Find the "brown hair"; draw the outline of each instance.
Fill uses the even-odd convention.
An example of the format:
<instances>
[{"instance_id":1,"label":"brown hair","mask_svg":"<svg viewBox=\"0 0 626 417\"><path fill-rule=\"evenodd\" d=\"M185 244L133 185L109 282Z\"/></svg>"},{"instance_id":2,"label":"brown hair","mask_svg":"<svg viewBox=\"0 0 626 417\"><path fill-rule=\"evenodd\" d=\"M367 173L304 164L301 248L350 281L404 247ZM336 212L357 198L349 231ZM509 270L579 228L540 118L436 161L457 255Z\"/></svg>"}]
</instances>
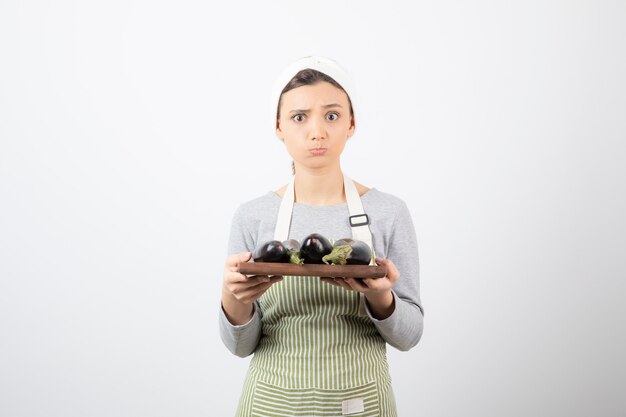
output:
<instances>
[{"instance_id":1,"label":"brown hair","mask_svg":"<svg viewBox=\"0 0 626 417\"><path fill-rule=\"evenodd\" d=\"M349 96L342 86L331 77L321 72L314 69L307 68L300 71L288 82L281 92L278 102L276 113L276 121L278 121L280 117L280 108L282 100L282 95L287 92L298 87L306 85L312 85L324 81L329 83L345 92L350 106L350 115L354 117L351 101ZM292 160L292 174L295 175L295 164Z\"/></svg>"}]
</instances>

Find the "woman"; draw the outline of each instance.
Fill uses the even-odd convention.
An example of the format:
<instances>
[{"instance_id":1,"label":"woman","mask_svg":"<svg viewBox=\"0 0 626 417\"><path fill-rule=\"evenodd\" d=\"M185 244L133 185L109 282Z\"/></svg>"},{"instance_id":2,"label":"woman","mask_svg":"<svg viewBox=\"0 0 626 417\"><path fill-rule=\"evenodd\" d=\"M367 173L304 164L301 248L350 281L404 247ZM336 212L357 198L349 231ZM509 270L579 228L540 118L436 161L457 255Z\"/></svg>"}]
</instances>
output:
<instances>
[{"instance_id":1,"label":"woman","mask_svg":"<svg viewBox=\"0 0 626 417\"><path fill-rule=\"evenodd\" d=\"M340 157L346 143L355 131L355 95L352 80L334 60L309 55L286 68L278 79L272 101L272 122L276 133L293 159L293 177L288 185L240 205L234 215L224 273L220 321L220 334L225 345L237 356L246 357L254 352L245 381L237 412L238 416L296 415L301 416L322 415L397 416L386 356L386 343L404 352L415 346L421 337L423 326L423 313L419 293L417 243L411 216L404 201L392 195L352 181L341 170ZM270 240L303 239L311 233L318 233L332 240L351 237L368 242L377 256L376 263L387 267L387 277L377 279L245 276L237 272L239 262L248 262L257 247Z\"/></svg>"}]
</instances>

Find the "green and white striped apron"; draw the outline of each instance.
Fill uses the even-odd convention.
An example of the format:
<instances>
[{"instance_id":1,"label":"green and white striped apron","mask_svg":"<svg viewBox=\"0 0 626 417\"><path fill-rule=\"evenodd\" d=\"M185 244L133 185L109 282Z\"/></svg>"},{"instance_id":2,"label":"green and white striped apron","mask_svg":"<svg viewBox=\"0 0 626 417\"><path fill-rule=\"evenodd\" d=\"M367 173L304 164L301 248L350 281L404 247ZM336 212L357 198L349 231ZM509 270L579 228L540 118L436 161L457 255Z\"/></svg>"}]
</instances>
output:
<instances>
[{"instance_id":1,"label":"green and white striped apron","mask_svg":"<svg viewBox=\"0 0 626 417\"><path fill-rule=\"evenodd\" d=\"M386 343L363 309L364 298L362 294L322 282L318 277L284 276L283 281L272 285L259 299L262 309L262 335L247 372L236 416L264 417L269 416L326 416L330 417L351 416L370 416L393 417L397 415L386 355ZM276 226L275 239L282 241L288 238L294 197L293 178L283 198ZM344 184L351 216L364 213L354 183L344 174ZM372 247L368 225L352 227L353 238L366 241Z\"/></svg>"}]
</instances>

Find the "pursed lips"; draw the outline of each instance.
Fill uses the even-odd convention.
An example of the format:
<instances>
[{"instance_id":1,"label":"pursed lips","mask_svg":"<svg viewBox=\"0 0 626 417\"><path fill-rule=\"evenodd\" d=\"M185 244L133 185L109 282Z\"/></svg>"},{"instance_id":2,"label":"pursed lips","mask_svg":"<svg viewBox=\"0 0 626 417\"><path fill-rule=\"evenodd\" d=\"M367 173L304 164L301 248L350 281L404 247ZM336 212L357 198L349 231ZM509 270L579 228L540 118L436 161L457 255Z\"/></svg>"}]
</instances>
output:
<instances>
[{"instance_id":1,"label":"pursed lips","mask_svg":"<svg viewBox=\"0 0 626 417\"><path fill-rule=\"evenodd\" d=\"M327 150L327 148L313 148L309 149L309 152L313 154L314 155L323 155Z\"/></svg>"}]
</instances>

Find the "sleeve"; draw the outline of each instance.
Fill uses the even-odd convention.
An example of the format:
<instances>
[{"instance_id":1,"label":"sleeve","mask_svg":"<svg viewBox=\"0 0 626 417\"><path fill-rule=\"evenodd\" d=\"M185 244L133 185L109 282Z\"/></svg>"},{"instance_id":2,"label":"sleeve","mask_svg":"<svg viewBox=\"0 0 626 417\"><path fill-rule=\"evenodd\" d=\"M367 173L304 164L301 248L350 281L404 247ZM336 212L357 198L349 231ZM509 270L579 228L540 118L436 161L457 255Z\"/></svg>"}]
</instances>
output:
<instances>
[{"instance_id":1,"label":"sleeve","mask_svg":"<svg viewBox=\"0 0 626 417\"><path fill-rule=\"evenodd\" d=\"M400 272L400 276L392 288L395 306L394 310L390 316L382 320L374 318L365 299L363 304L368 317L372 320L382 337L391 345L401 351L407 351L417 345L422 336L423 328L423 318L424 310L421 302L419 290L419 265L417 239L411 216L406 203L402 202L393 225L388 248L387 258L391 260Z\"/></svg>"},{"instance_id":2,"label":"sleeve","mask_svg":"<svg viewBox=\"0 0 626 417\"><path fill-rule=\"evenodd\" d=\"M225 313L221 301L219 308L219 322L220 336L222 341L229 351L235 355L241 357L249 356L255 350L261 335L262 327L261 320L262 314L259 302L255 301L253 307L253 316L247 323L240 325L234 325L228 319ZM228 244L227 255L243 252L254 252L255 239L241 205L235 212L232 220Z\"/></svg>"}]
</instances>

